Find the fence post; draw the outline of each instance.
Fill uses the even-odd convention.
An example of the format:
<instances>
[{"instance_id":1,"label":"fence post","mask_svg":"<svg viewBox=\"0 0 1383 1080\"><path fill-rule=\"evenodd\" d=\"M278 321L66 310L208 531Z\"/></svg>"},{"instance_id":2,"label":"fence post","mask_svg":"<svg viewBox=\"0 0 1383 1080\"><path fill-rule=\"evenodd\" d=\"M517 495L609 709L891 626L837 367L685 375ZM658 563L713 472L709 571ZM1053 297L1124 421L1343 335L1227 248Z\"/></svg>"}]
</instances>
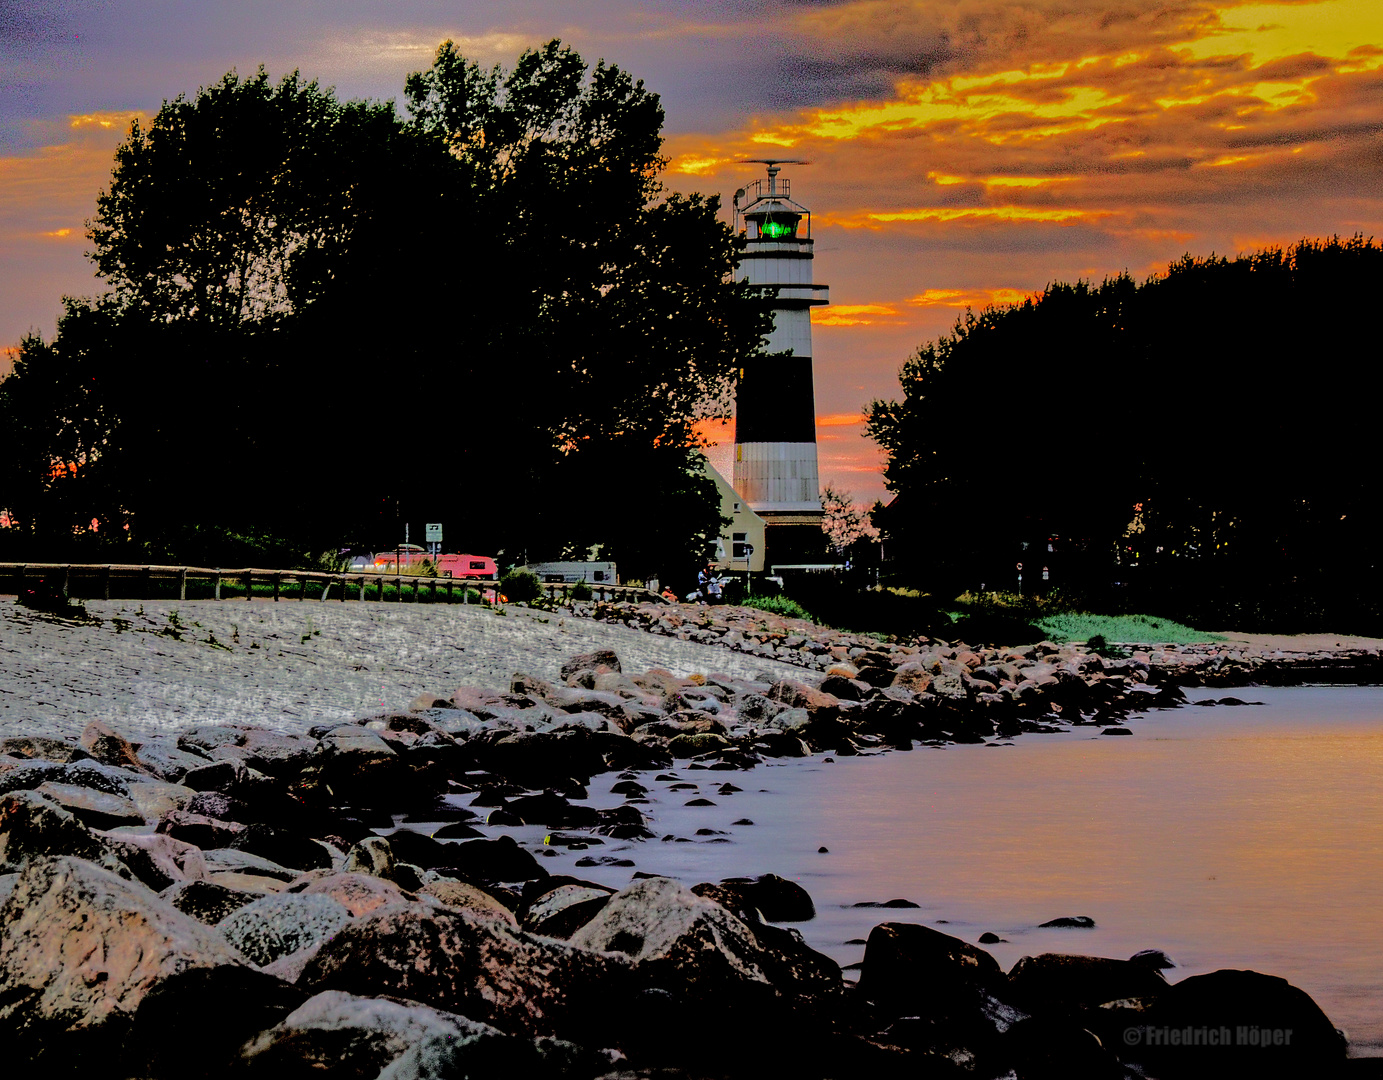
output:
<instances>
[{"instance_id":1,"label":"fence post","mask_svg":"<svg viewBox=\"0 0 1383 1080\"><path fill-rule=\"evenodd\" d=\"M70 565L63 565L62 590L62 595L66 600L69 596L70 586Z\"/></svg>"},{"instance_id":2,"label":"fence post","mask_svg":"<svg viewBox=\"0 0 1383 1080\"><path fill-rule=\"evenodd\" d=\"M24 586L25 572L27 568L25 564L18 564L16 571L16 595L22 595L24 591Z\"/></svg>"},{"instance_id":3,"label":"fence post","mask_svg":"<svg viewBox=\"0 0 1383 1080\"><path fill-rule=\"evenodd\" d=\"M103 599L110 600L110 583L112 566L106 565L103 569L102 579L103 593Z\"/></svg>"},{"instance_id":4,"label":"fence post","mask_svg":"<svg viewBox=\"0 0 1383 1080\"><path fill-rule=\"evenodd\" d=\"M384 600L384 578L381 576L376 578L376 582L379 592L378 600L382 603Z\"/></svg>"},{"instance_id":5,"label":"fence post","mask_svg":"<svg viewBox=\"0 0 1383 1080\"><path fill-rule=\"evenodd\" d=\"M340 575L341 594L339 598L340 602L345 602L348 582L344 574Z\"/></svg>"},{"instance_id":6,"label":"fence post","mask_svg":"<svg viewBox=\"0 0 1383 1080\"><path fill-rule=\"evenodd\" d=\"M144 599L151 599L152 587L152 568L146 565L143 570Z\"/></svg>"},{"instance_id":7,"label":"fence post","mask_svg":"<svg viewBox=\"0 0 1383 1080\"><path fill-rule=\"evenodd\" d=\"M188 568L184 567L179 570L179 600L186 601L186 591Z\"/></svg>"},{"instance_id":8,"label":"fence post","mask_svg":"<svg viewBox=\"0 0 1383 1080\"><path fill-rule=\"evenodd\" d=\"M359 601L363 602L365 598L366 579L364 575L362 575L359 580ZM343 601L344 599L344 588L343 590Z\"/></svg>"},{"instance_id":9,"label":"fence post","mask_svg":"<svg viewBox=\"0 0 1383 1080\"><path fill-rule=\"evenodd\" d=\"M251 571L247 569L244 575L247 596L246 597L247 601L252 600L253 596L252 588L253 580L253 575Z\"/></svg>"},{"instance_id":10,"label":"fence post","mask_svg":"<svg viewBox=\"0 0 1383 1080\"><path fill-rule=\"evenodd\" d=\"M307 585L307 577L303 575L299 578L300 590L300 601L306 601ZM326 586L327 591L330 587L329 579ZM324 598L326 593L324 590Z\"/></svg>"},{"instance_id":11,"label":"fence post","mask_svg":"<svg viewBox=\"0 0 1383 1080\"><path fill-rule=\"evenodd\" d=\"M273 584L273 601L278 602L280 598L280 590L282 575L278 573L272 574Z\"/></svg>"},{"instance_id":12,"label":"fence post","mask_svg":"<svg viewBox=\"0 0 1383 1080\"><path fill-rule=\"evenodd\" d=\"M221 601L222 575L219 567L217 568L215 576L215 583L214 600Z\"/></svg>"}]
</instances>

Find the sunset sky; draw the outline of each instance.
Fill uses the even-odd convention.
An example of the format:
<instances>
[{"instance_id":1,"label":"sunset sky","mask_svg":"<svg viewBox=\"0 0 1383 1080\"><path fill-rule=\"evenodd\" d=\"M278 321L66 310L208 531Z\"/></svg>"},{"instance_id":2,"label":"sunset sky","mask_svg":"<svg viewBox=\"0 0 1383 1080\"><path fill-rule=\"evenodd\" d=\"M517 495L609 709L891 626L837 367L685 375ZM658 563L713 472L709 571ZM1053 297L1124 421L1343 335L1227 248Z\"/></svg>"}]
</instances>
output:
<instances>
[{"instance_id":1,"label":"sunset sky","mask_svg":"<svg viewBox=\"0 0 1383 1080\"><path fill-rule=\"evenodd\" d=\"M861 436L860 409L870 398L895 396L897 368L917 345L944 332L966 307L1021 298L1055 280L1153 273L1184 252L1229 254L1301 238L1383 230L1383 1L1291 0L1239 4L1193 0L796 0L588 0L582 3L306 0L0 0L0 346L13 346L30 328L51 337L61 296L99 289L84 255L84 228L130 120L235 68L247 75L262 62L275 78L296 68L349 98L401 99L405 74L427 66L438 43L450 37L481 62L510 65L523 48L559 36L591 61L603 57L641 78L664 99L670 188L729 194L759 173L742 158L800 156L813 164L790 170L794 195L814 211L817 280L831 285L832 306L814 313L821 478L867 502L884 494L876 449ZM1000 387L976 411L996 422L1022 398L1022 386ZM439 223L462 238L464 221Z\"/></svg>"}]
</instances>

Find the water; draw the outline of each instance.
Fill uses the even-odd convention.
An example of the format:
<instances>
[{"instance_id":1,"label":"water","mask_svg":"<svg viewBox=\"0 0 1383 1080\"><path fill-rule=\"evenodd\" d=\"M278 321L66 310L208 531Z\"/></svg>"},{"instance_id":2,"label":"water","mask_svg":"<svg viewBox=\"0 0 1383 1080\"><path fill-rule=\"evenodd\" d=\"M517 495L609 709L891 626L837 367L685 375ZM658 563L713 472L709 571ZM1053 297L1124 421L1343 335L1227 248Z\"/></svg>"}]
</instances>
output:
<instances>
[{"instance_id":1,"label":"water","mask_svg":"<svg viewBox=\"0 0 1383 1080\"><path fill-rule=\"evenodd\" d=\"M694 882L772 871L802 883L817 904L818 918L798 926L810 944L846 966L862 959L863 946L844 944L883 920L924 921L972 942L987 929L1009 941L987 947L1006 969L1024 955L1050 951L1126 957L1141 948L1160 947L1179 963L1170 980L1230 966L1279 975L1307 991L1352 1039L1355 1055L1383 1052L1383 688L1290 688L1235 692L1263 706L1182 709L1130 720L1131 736L1114 739L1084 728L1057 735L1024 735L1009 746L952 746L824 762L820 757L737 772L670 770L701 790L674 793L645 773L654 831L697 841L620 843L548 857L544 866L621 887L629 882L629 868L571 866L581 855L632 857L640 870ZM1068 914L1094 917L1094 930L1038 930L1037 923ZM591 805L617 806L612 774L595 779ZM850 905L899 897L921 905L911 910L861 909ZM723 829L731 843L710 843L697 828ZM518 838L541 845L541 829L521 829ZM700 794L718 805L698 808L683 805ZM717 791L726 781L746 790L726 796Z\"/></svg>"}]
</instances>

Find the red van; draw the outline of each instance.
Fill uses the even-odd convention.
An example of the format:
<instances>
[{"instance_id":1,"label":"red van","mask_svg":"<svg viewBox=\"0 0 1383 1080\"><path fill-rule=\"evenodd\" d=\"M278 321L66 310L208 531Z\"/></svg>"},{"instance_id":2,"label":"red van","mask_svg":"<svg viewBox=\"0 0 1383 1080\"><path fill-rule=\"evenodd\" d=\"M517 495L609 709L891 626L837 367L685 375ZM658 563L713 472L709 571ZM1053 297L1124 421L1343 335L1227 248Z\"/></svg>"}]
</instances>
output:
<instances>
[{"instance_id":1,"label":"red van","mask_svg":"<svg viewBox=\"0 0 1383 1080\"><path fill-rule=\"evenodd\" d=\"M443 554L438 557L436 564L438 576L445 577L494 580L498 578L498 569L496 561L491 557L466 554Z\"/></svg>"}]
</instances>

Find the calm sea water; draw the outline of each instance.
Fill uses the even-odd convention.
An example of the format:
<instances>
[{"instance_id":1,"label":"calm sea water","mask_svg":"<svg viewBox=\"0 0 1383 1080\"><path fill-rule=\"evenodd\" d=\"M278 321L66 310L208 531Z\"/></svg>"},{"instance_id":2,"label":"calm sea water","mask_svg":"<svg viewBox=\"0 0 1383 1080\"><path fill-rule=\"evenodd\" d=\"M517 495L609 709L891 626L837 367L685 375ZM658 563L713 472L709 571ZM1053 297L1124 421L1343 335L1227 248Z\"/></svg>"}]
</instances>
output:
<instances>
[{"instance_id":1,"label":"calm sea water","mask_svg":"<svg viewBox=\"0 0 1383 1080\"><path fill-rule=\"evenodd\" d=\"M1024 955L1050 951L1126 957L1141 948L1160 947L1179 963L1170 980L1230 966L1279 975L1307 991L1352 1039L1355 1054L1383 1054L1383 688L1295 688L1234 692L1262 706L1186 708L1130 720L1131 737L1108 737L1083 728L1059 735L1025 735L1008 746L960 746L823 761L820 757L764 766L747 773L671 770L700 790L676 792L646 773L654 830L693 842L616 843L545 859L546 867L623 887L630 868L572 866L583 855L631 857L639 869L695 882L771 871L800 882L814 897L819 917L798 927L811 945L847 965L862 959L863 947L845 943L887 919L930 923L971 942L988 929L1009 941L988 948L1006 969ZM1036 924L1064 915L1091 915L1094 930L1041 930ZM595 779L590 803L617 806L612 775ZM885 912L851 905L899 897L918 903L918 909ZM524 829L517 837L540 846L542 829ZM718 805L698 808L683 805L700 794ZM717 788L727 781L745 790L722 795ZM722 830L725 837L695 835L702 828Z\"/></svg>"}]
</instances>

